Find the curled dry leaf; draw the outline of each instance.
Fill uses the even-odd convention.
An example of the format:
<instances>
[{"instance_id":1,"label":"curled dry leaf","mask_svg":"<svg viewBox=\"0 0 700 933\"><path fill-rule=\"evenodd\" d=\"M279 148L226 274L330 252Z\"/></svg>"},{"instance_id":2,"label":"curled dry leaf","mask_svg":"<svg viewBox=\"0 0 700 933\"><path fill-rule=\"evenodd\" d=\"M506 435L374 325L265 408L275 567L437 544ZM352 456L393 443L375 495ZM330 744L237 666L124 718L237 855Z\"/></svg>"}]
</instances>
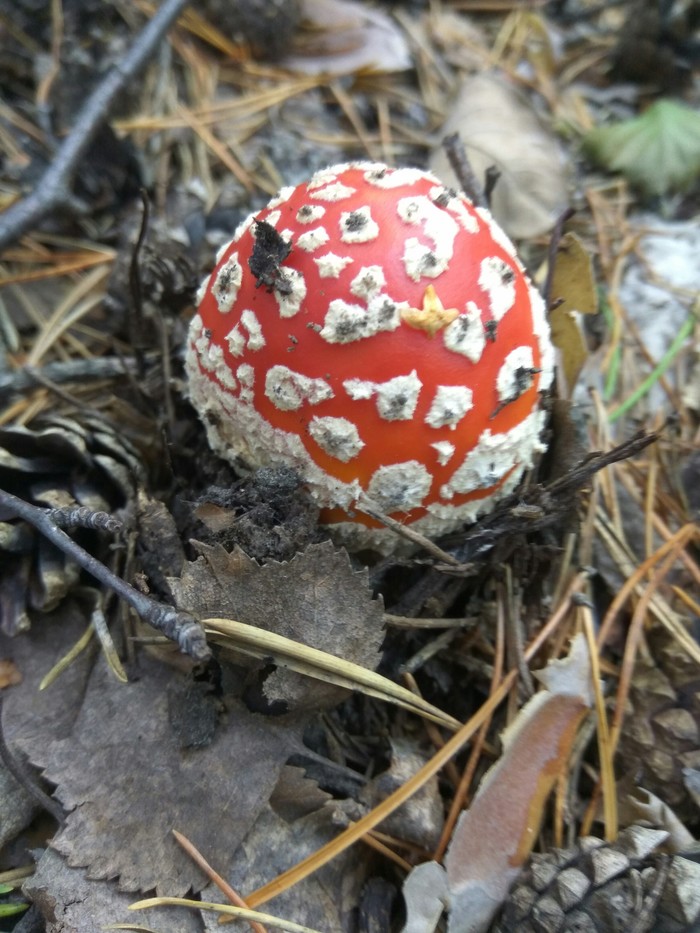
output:
<instances>
[{"instance_id":1,"label":"curled dry leaf","mask_svg":"<svg viewBox=\"0 0 700 933\"><path fill-rule=\"evenodd\" d=\"M478 179L483 179L488 168L494 165L501 173L492 195L491 210L495 218L511 237L516 239L536 236L549 231L568 204L568 192L563 159L556 139L540 122L526 98L493 74L484 73L467 78L462 84L442 134L459 133L465 145L470 162ZM444 151L438 147L431 156L429 168L447 182L458 186Z\"/></svg>"},{"instance_id":2,"label":"curled dry leaf","mask_svg":"<svg viewBox=\"0 0 700 933\"><path fill-rule=\"evenodd\" d=\"M536 839L546 801L552 787L566 765L578 727L588 712L593 700L590 661L584 635L579 635L573 640L568 658L551 662L537 676L546 688L530 700L502 736L504 755L485 775L470 809L464 812L457 823L445 860L444 870L434 863L421 866L409 875L404 887L407 904L407 923L403 933L433 933L443 902L449 909L448 933L477 933L486 929L528 856Z\"/></svg>"},{"instance_id":3,"label":"curled dry leaf","mask_svg":"<svg viewBox=\"0 0 700 933\"><path fill-rule=\"evenodd\" d=\"M591 258L580 239L574 234L569 232L562 237L559 243L551 279L550 299L552 306L550 314L551 339L559 351L561 369L570 395L588 356L587 345L578 320L579 314L594 314L599 310L595 280Z\"/></svg>"},{"instance_id":4,"label":"curled dry leaf","mask_svg":"<svg viewBox=\"0 0 700 933\"><path fill-rule=\"evenodd\" d=\"M385 12L351 0L301 0L301 26L296 34L290 55L281 61L281 65L293 71L312 75L324 73L339 75L357 72L390 72L406 70L412 66L411 55L405 38L398 26Z\"/></svg>"}]
</instances>

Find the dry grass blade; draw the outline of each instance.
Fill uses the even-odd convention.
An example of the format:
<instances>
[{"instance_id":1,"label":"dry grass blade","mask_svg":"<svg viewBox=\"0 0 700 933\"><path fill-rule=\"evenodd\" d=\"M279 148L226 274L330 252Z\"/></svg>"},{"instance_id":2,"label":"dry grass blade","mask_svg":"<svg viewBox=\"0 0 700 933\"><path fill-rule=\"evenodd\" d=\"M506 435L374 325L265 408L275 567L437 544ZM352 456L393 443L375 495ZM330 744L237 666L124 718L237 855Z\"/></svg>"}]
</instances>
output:
<instances>
[{"instance_id":1,"label":"dry grass blade","mask_svg":"<svg viewBox=\"0 0 700 933\"><path fill-rule=\"evenodd\" d=\"M190 111L184 107L178 107L179 112L183 119L199 137L210 150L243 186L249 193L253 191L255 186L248 172L226 145L219 140L211 130Z\"/></svg>"},{"instance_id":2,"label":"dry grass blade","mask_svg":"<svg viewBox=\"0 0 700 933\"><path fill-rule=\"evenodd\" d=\"M617 745L620 734L632 678L636 653L643 634L643 628L651 600L664 579L677 559L680 552L689 542L695 533L692 527L686 526L683 534L678 535L673 546L654 572L641 597L634 611L626 640L611 734L613 750Z\"/></svg>"},{"instance_id":3,"label":"dry grass blade","mask_svg":"<svg viewBox=\"0 0 700 933\"><path fill-rule=\"evenodd\" d=\"M99 304L103 297L101 286L105 281L109 273L109 267L99 266L84 277L59 304L51 316L38 334L26 361L26 365L36 366L65 332L85 317Z\"/></svg>"},{"instance_id":4,"label":"dry grass blade","mask_svg":"<svg viewBox=\"0 0 700 933\"><path fill-rule=\"evenodd\" d=\"M196 863L208 877L234 905L246 909L250 909L246 903L233 889L209 864L204 857L189 839L174 829L173 834L178 843ZM250 921L250 927L253 933L266 933L266 928L256 921Z\"/></svg>"},{"instance_id":5,"label":"dry grass blade","mask_svg":"<svg viewBox=\"0 0 700 933\"><path fill-rule=\"evenodd\" d=\"M604 768L606 759L610 759L610 770L620 736L634 670L634 663L643 632L643 626L659 586L679 556L682 550L694 536L696 531L693 525L685 525L676 535L645 562L651 566L660 559L660 552L663 552L664 558L654 572L651 579L642 592L641 597L633 613L626 639L623 659L615 702L615 711L608 741L609 748L605 756L601 747L602 781L607 780ZM597 803L601 787L600 783L593 791L581 829L581 835L587 835L590 831L596 812ZM685 634L687 640L693 642L679 621L679 630ZM602 625L597 641L600 647L603 628ZM604 785L603 789L607 800L608 790Z\"/></svg>"},{"instance_id":6,"label":"dry grass blade","mask_svg":"<svg viewBox=\"0 0 700 933\"><path fill-rule=\"evenodd\" d=\"M578 607L584 633L587 641L590 658L596 716L596 725L601 773L601 784L603 795L606 840L612 842L618 837L618 820L615 778L613 762L615 751L615 743L611 739L606 710L605 699L603 695L598 652L596 644L593 616L589 607L585 604Z\"/></svg>"},{"instance_id":7,"label":"dry grass blade","mask_svg":"<svg viewBox=\"0 0 700 933\"><path fill-rule=\"evenodd\" d=\"M107 263L111 263L115 257L114 251L103 249L91 249L80 252L68 252L52 254L48 257L38 257L25 251L7 251L4 258L7 262L38 263L44 263L40 268L33 268L29 271L3 272L0 282L0 286L33 282L50 278L57 278Z\"/></svg>"},{"instance_id":8,"label":"dry grass blade","mask_svg":"<svg viewBox=\"0 0 700 933\"><path fill-rule=\"evenodd\" d=\"M466 804L468 792L481 756L491 722L491 716L482 725L474 743L466 766L462 774L453 798L434 857L435 861L441 861L449 844L455 826L462 810ZM502 677L505 653L505 614L502 602L499 599L496 626L495 662L493 668L490 693L494 692Z\"/></svg>"},{"instance_id":9,"label":"dry grass blade","mask_svg":"<svg viewBox=\"0 0 700 933\"><path fill-rule=\"evenodd\" d=\"M648 571L672 549L681 538L685 544L700 534L695 524L690 523L683 526L648 558L636 567L633 557L627 555L617 540L604 515L600 511L596 521L596 529L606 547L628 578L611 604L602 622L598 635L598 645L602 646L609 636L613 623L627 600L634 594L640 595L643 591L642 582ZM652 592L647 607L693 659L700 664L700 648L687 631L681 621L658 592ZM677 558L682 553L683 547L676 552Z\"/></svg>"},{"instance_id":10,"label":"dry grass blade","mask_svg":"<svg viewBox=\"0 0 700 933\"><path fill-rule=\"evenodd\" d=\"M269 659L274 663L311 677L351 690L357 690L369 696L395 704L424 717L452 731L460 729L461 723L397 684L365 668L273 633L232 620L210 618L203 620L205 631L219 644L260 659Z\"/></svg>"},{"instance_id":11,"label":"dry grass blade","mask_svg":"<svg viewBox=\"0 0 700 933\"><path fill-rule=\"evenodd\" d=\"M250 920L271 925L286 933L321 933L323 932L278 917L257 911L234 906L184 898L168 897L156 897L142 900L130 905L129 910L140 910L152 907L173 906L189 907L199 910L213 911L226 915L231 918L231 922L235 919Z\"/></svg>"},{"instance_id":12,"label":"dry grass blade","mask_svg":"<svg viewBox=\"0 0 700 933\"><path fill-rule=\"evenodd\" d=\"M88 626L83 634L64 656L60 658L47 674L44 676L39 685L39 690L43 690L49 687L73 662L87 647L90 643L95 633L91 622Z\"/></svg>"},{"instance_id":13,"label":"dry grass blade","mask_svg":"<svg viewBox=\"0 0 700 933\"><path fill-rule=\"evenodd\" d=\"M700 616L700 604L681 588L675 585L671 587L673 591L678 597L694 614Z\"/></svg>"}]
</instances>

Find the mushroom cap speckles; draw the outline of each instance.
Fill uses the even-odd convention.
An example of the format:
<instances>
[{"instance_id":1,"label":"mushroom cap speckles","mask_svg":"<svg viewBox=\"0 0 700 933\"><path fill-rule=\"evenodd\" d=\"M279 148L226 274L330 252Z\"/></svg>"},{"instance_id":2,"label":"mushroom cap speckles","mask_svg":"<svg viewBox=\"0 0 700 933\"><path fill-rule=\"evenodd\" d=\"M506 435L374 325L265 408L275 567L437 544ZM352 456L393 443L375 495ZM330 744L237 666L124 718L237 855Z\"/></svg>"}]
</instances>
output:
<instances>
[{"instance_id":1,"label":"mushroom cap speckles","mask_svg":"<svg viewBox=\"0 0 700 933\"><path fill-rule=\"evenodd\" d=\"M538 371L534 367L532 347L522 345L509 353L499 371L496 382L498 397L503 404L515 399L530 387L534 374Z\"/></svg>"},{"instance_id":2,"label":"mushroom cap speckles","mask_svg":"<svg viewBox=\"0 0 700 933\"><path fill-rule=\"evenodd\" d=\"M295 268L285 268L284 275L285 291L274 290L274 299L278 306L280 318L291 318L299 313L302 304L307 294L307 285L303 274Z\"/></svg>"},{"instance_id":3,"label":"mushroom cap speckles","mask_svg":"<svg viewBox=\"0 0 700 933\"><path fill-rule=\"evenodd\" d=\"M299 236L295 242L295 246L307 252L313 252L317 250L329 241L330 237L324 226L319 227L306 231Z\"/></svg>"},{"instance_id":4,"label":"mushroom cap speckles","mask_svg":"<svg viewBox=\"0 0 700 933\"><path fill-rule=\"evenodd\" d=\"M379 507L381 511L387 513L408 511L422 505L432 485L432 477L424 464L415 460L380 467L371 477L367 491L368 498Z\"/></svg>"},{"instance_id":5,"label":"mushroom cap speckles","mask_svg":"<svg viewBox=\"0 0 700 933\"><path fill-rule=\"evenodd\" d=\"M413 416L417 405L422 384L414 369L410 374L393 378L383 383L354 379L346 380L342 385L352 400L369 399L376 395L376 405L379 416L387 421L410 420Z\"/></svg>"},{"instance_id":6,"label":"mushroom cap speckles","mask_svg":"<svg viewBox=\"0 0 700 933\"><path fill-rule=\"evenodd\" d=\"M436 451L439 464L443 466L449 462L456 450L455 445L447 441L440 441L431 444L430 446Z\"/></svg>"},{"instance_id":7,"label":"mushroom cap speckles","mask_svg":"<svg viewBox=\"0 0 700 933\"><path fill-rule=\"evenodd\" d=\"M514 305L516 298L516 274L511 264L499 257L491 256L482 260L478 283L488 296L492 316L495 321L500 321L503 317Z\"/></svg>"},{"instance_id":8,"label":"mushroom cap speckles","mask_svg":"<svg viewBox=\"0 0 700 933\"><path fill-rule=\"evenodd\" d=\"M362 267L350 284L350 290L353 295L366 301L368 301L380 293L386 284L386 281L382 267L377 265Z\"/></svg>"},{"instance_id":9,"label":"mushroom cap speckles","mask_svg":"<svg viewBox=\"0 0 700 933\"><path fill-rule=\"evenodd\" d=\"M323 218L327 210L321 205L304 204L297 212L296 217L296 221L300 224L304 225L313 223Z\"/></svg>"},{"instance_id":10,"label":"mushroom cap speckles","mask_svg":"<svg viewBox=\"0 0 700 933\"><path fill-rule=\"evenodd\" d=\"M211 290L216 299L219 312L224 314L229 312L237 298L241 283L243 270L238 258L239 253L235 252L219 265Z\"/></svg>"},{"instance_id":11,"label":"mushroom cap speckles","mask_svg":"<svg viewBox=\"0 0 700 933\"><path fill-rule=\"evenodd\" d=\"M372 217L370 206L363 205L354 210L342 213L339 221L340 233L340 240L346 244L355 244L366 243L377 239L379 235L379 226Z\"/></svg>"},{"instance_id":12,"label":"mushroom cap speckles","mask_svg":"<svg viewBox=\"0 0 700 933\"><path fill-rule=\"evenodd\" d=\"M314 199L331 202L337 202L346 200L356 193L356 189L342 184L338 182L333 182L317 189L309 192L309 196Z\"/></svg>"},{"instance_id":13,"label":"mushroom cap speckles","mask_svg":"<svg viewBox=\"0 0 700 933\"><path fill-rule=\"evenodd\" d=\"M318 270L320 278L339 278L345 267L353 262L353 258L346 256L340 256L334 253L330 252L314 259Z\"/></svg>"},{"instance_id":14,"label":"mushroom cap speckles","mask_svg":"<svg viewBox=\"0 0 700 933\"><path fill-rule=\"evenodd\" d=\"M267 371L265 379L265 394L279 411L297 411L305 402L314 405L333 397L333 391L330 385L324 380L320 378L311 378L282 365L277 365L272 367Z\"/></svg>"},{"instance_id":15,"label":"mushroom cap speckles","mask_svg":"<svg viewBox=\"0 0 700 933\"><path fill-rule=\"evenodd\" d=\"M334 299L330 302L323 326L319 333L321 338L331 344L345 344L370 338L382 331L391 331L399 327L401 308L388 296L380 294L371 299L366 306L352 304L341 299Z\"/></svg>"},{"instance_id":16,"label":"mushroom cap speckles","mask_svg":"<svg viewBox=\"0 0 700 933\"><path fill-rule=\"evenodd\" d=\"M459 226L454 218L425 195L401 198L397 205L397 213L400 220L409 227L418 226L422 228L423 235L430 243L426 243L415 237L406 238L403 259L407 275L417 283L421 277L437 278L444 272L453 256L455 239L459 231Z\"/></svg>"},{"instance_id":17,"label":"mushroom cap speckles","mask_svg":"<svg viewBox=\"0 0 700 933\"><path fill-rule=\"evenodd\" d=\"M430 409L424 421L431 427L435 429L447 426L453 430L462 419L473 407L473 391L465 386L454 386L438 385Z\"/></svg>"},{"instance_id":18,"label":"mushroom cap speckles","mask_svg":"<svg viewBox=\"0 0 700 933\"><path fill-rule=\"evenodd\" d=\"M326 453L342 462L346 463L358 455L365 445L360 436L356 425L352 422L345 418L313 416L309 425L309 434Z\"/></svg>"},{"instance_id":19,"label":"mushroom cap speckles","mask_svg":"<svg viewBox=\"0 0 700 933\"><path fill-rule=\"evenodd\" d=\"M265 341L260 324L253 310L246 309L241 312L240 320L225 337L230 353L236 357L240 357L246 348L252 351L261 350L265 345Z\"/></svg>"},{"instance_id":20,"label":"mushroom cap speckles","mask_svg":"<svg viewBox=\"0 0 700 933\"><path fill-rule=\"evenodd\" d=\"M372 520L353 508L365 502L430 535L474 518L514 486L541 448L540 394L552 384L554 360L543 301L530 283L507 238L486 213L424 171L360 162L331 167L277 198L241 224L200 291L198 311L191 324L186 357L190 397L204 420L210 443L223 456L249 468L267 464L293 465L323 510L323 521L353 528L350 539L358 542ZM393 545L395 537L374 527L369 538ZM265 222L270 245L269 257L256 237ZM255 278L248 264L257 242L256 268L264 274ZM277 235L289 245L288 253L274 240Z\"/></svg>"},{"instance_id":21,"label":"mushroom cap speckles","mask_svg":"<svg viewBox=\"0 0 700 933\"><path fill-rule=\"evenodd\" d=\"M486 345L486 334L483 322L484 315L474 301L467 301L466 310L443 330L443 339L446 347L453 352L462 354L474 364L478 363Z\"/></svg>"}]
</instances>

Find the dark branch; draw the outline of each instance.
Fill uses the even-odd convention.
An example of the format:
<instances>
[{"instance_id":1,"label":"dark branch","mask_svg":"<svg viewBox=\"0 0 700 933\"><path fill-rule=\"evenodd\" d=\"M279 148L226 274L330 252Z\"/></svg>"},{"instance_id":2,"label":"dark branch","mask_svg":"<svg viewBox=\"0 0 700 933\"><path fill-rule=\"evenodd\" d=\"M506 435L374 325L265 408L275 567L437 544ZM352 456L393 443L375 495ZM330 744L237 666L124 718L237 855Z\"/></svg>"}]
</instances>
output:
<instances>
[{"instance_id":1,"label":"dark branch","mask_svg":"<svg viewBox=\"0 0 700 933\"><path fill-rule=\"evenodd\" d=\"M480 560L503 538L514 539L519 535L541 532L560 521L562 517L576 505L576 493L590 480L593 475L606 467L634 456L659 439L659 434L639 432L607 452L594 452L589 454L576 466L561 477L545 486L533 485L506 497L492 512L463 533L458 548L453 552L461 562ZM446 573L450 571L451 567L445 566Z\"/></svg>"},{"instance_id":2,"label":"dark branch","mask_svg":"<svg viewBox=\"0 0 700 933\"><path fill-rule=\"evenodd\" d=\"M567 208L559 217L552 232L548 248L548 257L546 278L542 291L545 302L547 313L551 312L553 297L551 293L554 273L557 255L561 242L563 234L563 229L566 223L574 216L575 212L574 208Z\"/></svg>"},{"instance_id":3,"label":"dark branch","mask_svg":"<svg viewBox=\"0 0 700 933\"><path fill-rule=\"evenodd\" d=\"M137 371L135 358L102 357L93 359L79 359L49 363L40 369L25 366L14 371L0 373L0 399L7 395L26 392L39 385L51 387L51 383L58 385L70 382L84 383L88 380L96 380L109 379Z\"/></svg>"},{"instance_id":4,"label":"dark branch","mask_svg":"<svg viewBox=\"0 0 700 933\"><path fill-rule=\"evenodd\" d=\"M77 167L100 126L106 118L118 94L141 70L152 57L154 50L189 0L164 0L161 6L137 37L124 59L113 66L88 98L71 131L58 150L51 164L30 195L13 205L0 216L0 253L55 209L71 203L70 186Z\"/></svg>"},{"instance_id":5,"label":"dark branch","mask_svg":"<svg viewBox=\"0 0 700 933\"><path fill-rule=\"evenodd\" d=\"M444 138L442 144L452 168L462 189L467 196L477 207L488 207L483 185L479 183L470 163L462 140L458 133L448 135Z\"/></svg>"},{"instance_id":6,"label":"dark branch","mask_svg":"<svg viewBox=\"0 0 700 933\"><path fill-rule=\"evenodd\" d=\"M0 506L33 526L59 549L100 582L111 589L138 613L141 618L177 644L181 650L197 661L207 660L210 656L203 629L192 615L161 603L140 592L110 571L106 566L86 551L56 525L51 516L51 510L37 507L0 489Z\"/></svg>"},{"instance_id":7,"label":"dark branch","mask_svg":"<svg viewBox=\"0 0 700 933\"><path fill-rule=\"evenodd\" d=\"M53 816L59 824L63 824L66 818L66 814L61 805L41 789L36 783L32 775L26 770L8 747L4 733L2 715L3 695L0 690L0 758L7 770L34 801Z\"/></svg>"}]
</instances>

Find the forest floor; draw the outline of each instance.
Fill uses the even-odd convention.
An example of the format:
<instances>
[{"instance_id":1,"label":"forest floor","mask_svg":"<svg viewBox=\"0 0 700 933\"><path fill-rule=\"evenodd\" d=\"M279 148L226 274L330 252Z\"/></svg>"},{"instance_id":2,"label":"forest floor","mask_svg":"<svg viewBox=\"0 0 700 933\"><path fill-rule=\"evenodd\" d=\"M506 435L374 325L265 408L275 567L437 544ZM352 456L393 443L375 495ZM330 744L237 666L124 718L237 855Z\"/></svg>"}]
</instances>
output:
<instances>
[{"instance_id":1,"label":"forest floor","mask_svg":"<svg viewBox=\"0 0 700 933\"><path fill-rule=\"evenodd\" d=\"M0 929L57 933L128 929L183 933L217 930L222 912L238 913L254 930L427 931L686 930L700 919L700 565L698 561L700 364L697 359L700 270L697 4L465 1L369 4L354 0L246 0L188 5L173 28L147 29L177 5L143 0L0 0L0 850ZM429 168L451 186L464 179L441 143L447 133L459 133L476 179L497 168L489 205L548 301L558 374L547 404L547 453L494 512L444 537L390 553L346 553L317 522L318 510L293 473L277 469L242 475L209 450L204 428L188 400L183 352L198 286L241 221L287 185L296 185L327 165L356 160Z\"/></svg>"}]
</instances>

